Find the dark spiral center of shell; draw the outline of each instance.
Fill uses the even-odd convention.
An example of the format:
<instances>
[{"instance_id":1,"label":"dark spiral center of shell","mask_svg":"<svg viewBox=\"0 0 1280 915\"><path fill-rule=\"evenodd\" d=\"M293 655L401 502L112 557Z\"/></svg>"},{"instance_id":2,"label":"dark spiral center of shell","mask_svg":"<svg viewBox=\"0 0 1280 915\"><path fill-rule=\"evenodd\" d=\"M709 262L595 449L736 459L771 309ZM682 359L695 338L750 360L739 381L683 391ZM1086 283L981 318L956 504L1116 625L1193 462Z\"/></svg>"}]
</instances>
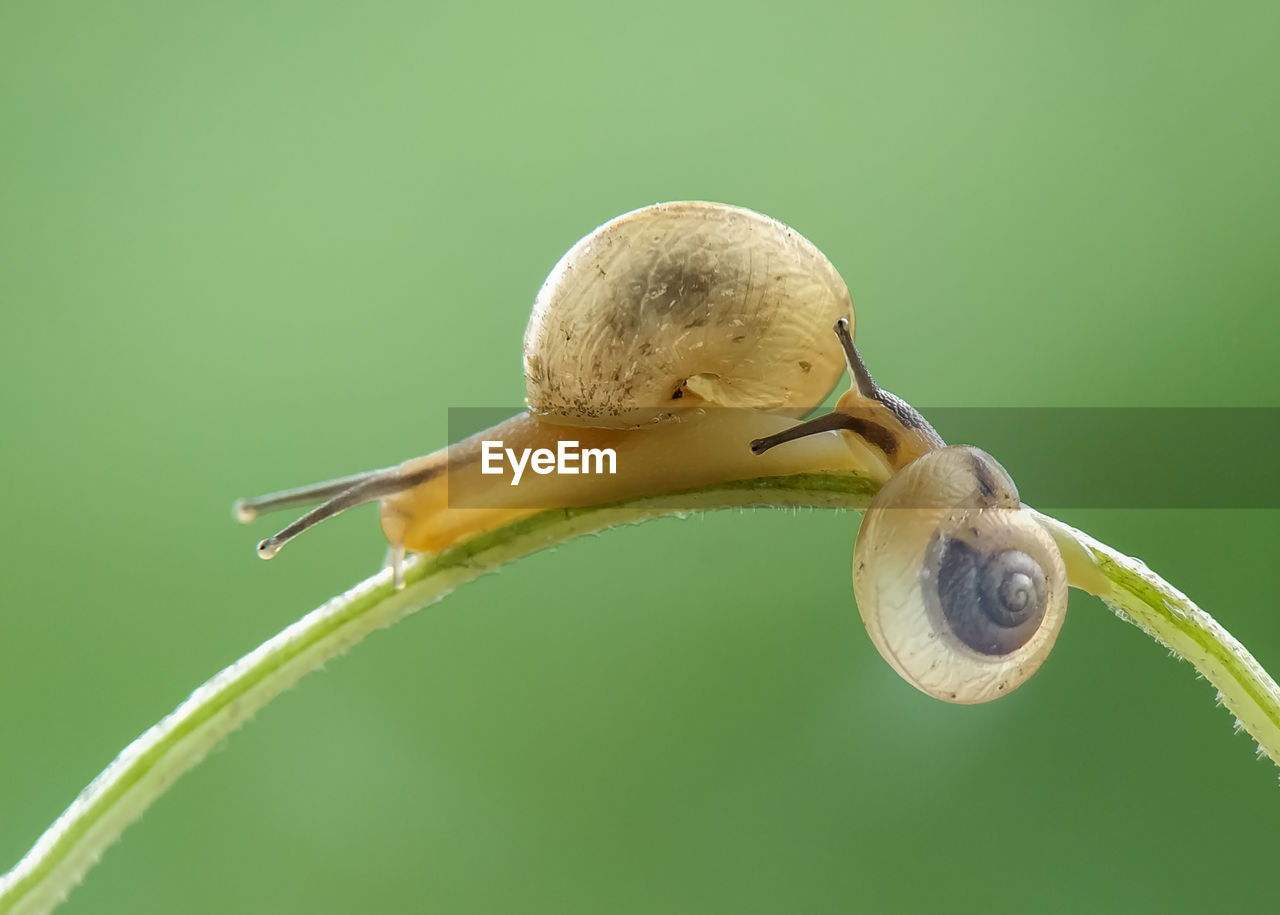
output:
<instances>
[{"instance_id":1,"label":"dark spiral center of shell","mask_svg":"<svg viewBox=\"0 0 1280 915\"><path fill-rule=\"evenodd\" d=\"M1049 599L1047 580L1039 563L1028 553L1013 548L987 554L959 539L945 537L940 544L936 576L937 597L941 611L951 630L964 644L983 654L997 656L1009 654L1027 643L1041 625Z\"/></svg>"}]
</instances>

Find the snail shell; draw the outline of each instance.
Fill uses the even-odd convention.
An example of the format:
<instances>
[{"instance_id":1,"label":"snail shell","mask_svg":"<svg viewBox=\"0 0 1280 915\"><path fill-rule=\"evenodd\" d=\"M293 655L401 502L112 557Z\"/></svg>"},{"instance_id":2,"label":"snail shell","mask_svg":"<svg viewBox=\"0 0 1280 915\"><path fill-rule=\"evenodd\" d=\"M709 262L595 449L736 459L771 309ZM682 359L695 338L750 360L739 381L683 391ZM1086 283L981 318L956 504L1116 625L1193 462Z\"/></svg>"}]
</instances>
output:
<instances>
[{"instance_id":1,"label":"snail shell","mask_svg":"<svg viewBox=\"0 0 1280 915\"><path fill-rule=\"evenodd\" d=\"M910 683L929 695L951 702L976 703L998 698L1019 686L1037 670L1049 652L1063 622L1067 601L1067 576L1061 555L1049 534L1022 508L1013 480L991 456L972 446L954 446L928 452L891 478L868 508L855 546L853 572L854 594L868 632L881 655Z\"/></svg>"},{"instance_id":2,"label":"snail shell","mask_svg":"<svg viewBox=\"0 0 1280 915\"><path fill-rule=\"evenodd\" d=\"M741 207L697 201L656 204L616 217L584 237L561 258L538 293L524 339L524 365L529 410L552 422L619 428L663 420L673 409L700 405L764 408L799 417L818 405L836 383L844 366L843 353L830 331L838 317L852 318L852 304L845 283L828 259L798 232L771 218Z\"/></svg>"}]
</instances>

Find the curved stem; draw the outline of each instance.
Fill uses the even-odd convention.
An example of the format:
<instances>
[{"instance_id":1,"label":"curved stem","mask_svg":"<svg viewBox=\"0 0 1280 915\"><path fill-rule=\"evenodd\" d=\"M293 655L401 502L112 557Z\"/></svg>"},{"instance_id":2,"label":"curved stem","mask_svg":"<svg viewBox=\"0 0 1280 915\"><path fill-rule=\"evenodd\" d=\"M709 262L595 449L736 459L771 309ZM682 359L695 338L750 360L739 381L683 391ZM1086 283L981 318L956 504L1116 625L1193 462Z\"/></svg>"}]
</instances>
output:
<instances>
[{"instance_id":1,"label":"curved stem","mask_svg":"<svg viewBox=\"0 0 1280 915\"><path fill-rule=\"evenodd\" d=\"M0 913L46 913L62 900L113 841L183 773L278 694L373 631L389 625L506 562L590 532L660 516L731 507L770 506L866 509L878 484L853 474L826 473L760 478L590 508L544 511L482 534L437 555L412 562L405 571L406 588L396 591L387 569L319 607L207 681L171 713L134 741L82 792L9 873L0 878ZM1049 517L1038 516L1063 547L1073 584L1100 596L1121 615L1191 661L1219 689L1223 701L1273 760L1280 764L1280 689L1240 644L1185 597L1145 567Z\"/></svg>"},{"instance_id":2,"label":"curved stem","mask_svg":"<svg viewBox=\"0 0 1280 915\"><path fill-rule=\"evenodd\" d=\"M1063 553L1072 585L1099 597L1122 619L1135 625L1172 652L1190 662L1218 691L1218 699L1236 718L1238 730L1245 730L1257 741L1258 750L1280 766L1280 688L1252 654L1208 613L1142 563L1051 517L1034 512L1054 538Z\"/></svg>"}]
</instances>

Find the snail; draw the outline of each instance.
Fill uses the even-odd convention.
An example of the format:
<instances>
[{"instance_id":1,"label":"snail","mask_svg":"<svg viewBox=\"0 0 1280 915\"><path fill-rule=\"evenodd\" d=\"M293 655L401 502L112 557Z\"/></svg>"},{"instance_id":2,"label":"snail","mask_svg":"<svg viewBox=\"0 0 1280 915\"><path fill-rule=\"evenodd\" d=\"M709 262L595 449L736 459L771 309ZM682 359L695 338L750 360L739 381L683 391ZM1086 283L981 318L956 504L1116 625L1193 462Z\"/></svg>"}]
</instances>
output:
<instances>
[{"instance_id":1,"label":"snail","mask_svg":"<svg viewBox=\"0 0 1280 915\"><path fill-rule=\"evenodd\" d=\"M1064 619L1067 600L1067 574L1061 554L1049 533L1021 507L1016 487L1004 469L986 452L970 446L953 446L929 452L908 465L882 488L866 513L856 541L853 568L855 598L870 637L885 660L908 681L927 694L950 702L975 703L998 698L1025 682L1047 657Z\"/></svg>"},{"instance_id":2,"label":"snail","mask_svg":"<svg viewBox=\"0 0 1280 915\"><path fill-rule=\"evenodd\" d=\"M472 535L544 508L589 505L762 475L795 473L814 468L856 470L856 456L834 439L812 439L803 452L779 453L763 464L743 443L781 430L821 402L842 374L845 360L829 329L838 318L852 318L852 304L843 279L823 254L795 230L751 210L717 203L677 202L650 206L616 217L582 238L560 259L537 294L523 342L527 411L450 447L394 467L237 502L235 516L245 522L265 511L328 500L258 546L259 555L267 559L304 530L355 505L378 500L397 583L404 551L435 553ZM569 440L584 452L613 451L616 473L598 476L526 473L516 487L508 476L486 473L485 442L500 442L515 455L551 451Z\"/></svg>"},{"instance_id":3,"label":"snail","mask_svg":"<svg viewBox=\"0 0 1280 915\"><path fill-rule=\"evenodd\" d=\"M1021 685L1041 664L1060 628L1066 601L1066 574L1053 540L1020 505L1016 487L994 458L968 446L948 446L914 407L875 384L853 341L853 304L842 277L820 251L793 229L751 210L717 203L677 202L645 207L615 218L582 238L559 260L538 293L523 340L527 411L447 448L393 467L237 502L235 516L246 522L269 510L326 501L257 546L266 559L303 531L353 506L378 500L394 578L399 587L405 551L431 553L544 508L600 504L729 481L812 472L852 472L882 484L859 529L854 554L854 593L869 634L884 658L915 687L945 701L968 703L993 699ZM614 454L617 472L602 474L535 472L520 480L492 471L493 451L554 456L569 442L587 452ZM831 414L795 424L826 397L847 366L852 383Z\"/></svg>"},{"instance_id":4,"label":"snail","mask_svg":"<svg viewBox=\"0 0 1280 915\"><path fill-rule=\"evenodd\" d=\"M752 452L763 453L784 444L837 429L854 448L872 447L897 471L879 490L864 514L854 547L853 580L855 599L868 633L883 658L908 682L928 695L951 702L969 704L998 699L1026 681L1043 664L1066 616L1068 578L1063 557L1049 533L1022 507L1015 483L997 461L983 450L967 445L946 446L937 431L908 403L877 386L858 353L848 324L841 318L834 329L847 358L852 384L831 413L751 443Z\"/></svg>"}]
</instances>

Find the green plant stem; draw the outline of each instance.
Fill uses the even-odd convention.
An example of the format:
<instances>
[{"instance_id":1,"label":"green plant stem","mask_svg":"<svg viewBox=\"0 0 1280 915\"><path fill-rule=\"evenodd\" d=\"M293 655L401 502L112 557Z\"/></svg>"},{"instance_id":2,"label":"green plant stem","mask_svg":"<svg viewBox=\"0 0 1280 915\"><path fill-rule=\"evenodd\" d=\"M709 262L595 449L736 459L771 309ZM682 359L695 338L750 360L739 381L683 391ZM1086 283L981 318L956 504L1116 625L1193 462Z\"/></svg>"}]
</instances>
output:
<instances>
[{"instance_id":1,"label":"green plant stem","mask_svg":"<svg viewBox=\"0 0 1280 915\"><path fill-rule=\"evenodd\" d=\"M1190 662L1200 674L1217 688L1219 702L1235 715L1238 727L1255 738L1259 751L1280 766L1280 688L1252 654L1210 615L1137 559L1124 555L1077 529L1036 511L1037 518L1052 534L1064 556L1071 585L1101 598L1120 618L1137 626L1176 655Z\"/></svg>"},{"instance_id":2,"label":"green plant stem","mask_svg":"<svg viewBox=\"0 0 1280 915\"><path fill-rule=\"evenodd\" d=\"M587 508L540 512L471 538L442 553L409 563L404 590L394 590L387 569L322 605L207 681L176 709L129 745L75 800L0 883L0 913L47 912L61 901L123 830L143 813L175 780L279 693L374 631L391 624L504 563L587 533L659 516L734 507L768 506L865 509L876 492L876 483L852 474L804 474L722 484L692 491ZM1280 688L1235 639L1187 598L1142 565L1062 523L1037 513L1064 551L1072 584L1102 598L1120 615L1193 663L1218 689L1222 701L1270 758L1280 764Z\"/></svg>"}]
</instances>

